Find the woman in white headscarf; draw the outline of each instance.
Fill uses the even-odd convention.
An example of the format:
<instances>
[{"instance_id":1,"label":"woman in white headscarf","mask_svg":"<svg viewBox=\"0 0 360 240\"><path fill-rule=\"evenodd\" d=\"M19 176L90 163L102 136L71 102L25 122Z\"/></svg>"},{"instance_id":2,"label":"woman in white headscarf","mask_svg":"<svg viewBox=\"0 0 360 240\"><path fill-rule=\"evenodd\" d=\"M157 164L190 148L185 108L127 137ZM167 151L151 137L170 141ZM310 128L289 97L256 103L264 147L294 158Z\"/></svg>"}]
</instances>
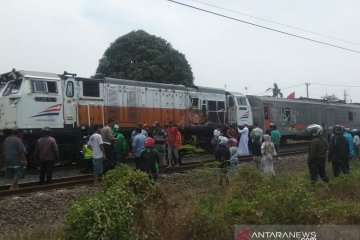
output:
<instances>
[{"instance_id":1,"label":"woman in white headscarf","mask_svg":"<svg viewBox=\"0 0 360 240\"><path fill-rule=\"evenodd\" d=\"M271 141L271 136L270 136L266 134L263 137L264 141L262 144L261 149L262 157L261 161L261 165L262 173L265 175L271 175L275 176L275 173L273 163L273 157L277 155L274 145Z\"/></svg>"},{"instance_id":2,"label":"woman in white headscarf","mask_svg":"<svg viewBox=\"0 0 360 240\"><path fill-rule=\"evenodd\" d=\"M238 133L241 135L240 138L239 144L237 150L238 156L248 156L249 154L248 143L248 139L249 131L246 123L244 123L243 128L242 130L238 129Z\"/></svg>"}]
</instances>

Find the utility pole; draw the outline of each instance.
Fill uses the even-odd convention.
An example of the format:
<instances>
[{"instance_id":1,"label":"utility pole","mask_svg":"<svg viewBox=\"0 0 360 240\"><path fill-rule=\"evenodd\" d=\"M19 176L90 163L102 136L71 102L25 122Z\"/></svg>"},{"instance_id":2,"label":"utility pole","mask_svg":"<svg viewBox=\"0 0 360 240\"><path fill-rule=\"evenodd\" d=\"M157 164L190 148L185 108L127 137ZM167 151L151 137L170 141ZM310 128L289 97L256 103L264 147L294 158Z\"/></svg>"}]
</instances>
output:
<instances>
[{"instance_id":1,"label":"utility pole","mask_svg":"<svg viewBox=\"0 0 360 240\"><path fill-rule=\"evenodd\" d=\"M308 88L310 84L311 83L305 83L306 86L307 98L309 98L309 95Z\"/></svg>"},{"instance_id":2,"label":"utility pole","mask_svg":"<svg viewBox=\"0 0 360 240\"><path fill-rule=\"evenodd\" d=\"M346 89L344 89L344 102L347 103L347 97L348 95Z\"/></svg>"}]
</instances>

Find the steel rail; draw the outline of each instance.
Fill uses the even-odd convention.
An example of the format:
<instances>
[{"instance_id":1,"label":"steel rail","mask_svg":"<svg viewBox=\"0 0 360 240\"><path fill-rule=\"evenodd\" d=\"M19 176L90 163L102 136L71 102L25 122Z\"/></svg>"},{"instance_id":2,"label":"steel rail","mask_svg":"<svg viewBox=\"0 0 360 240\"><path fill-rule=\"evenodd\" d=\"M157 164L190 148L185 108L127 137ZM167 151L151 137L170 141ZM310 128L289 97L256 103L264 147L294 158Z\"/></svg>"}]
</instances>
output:
<instances>
[{"instance_id":1,"label":"steel rail","mask_svg":"<svg viewBox=\"0 0 360 240\"><path fill-rule=\"evenodd\" d=\"M19 184L20 188L15 190L9 190L10 185L4 185L0 186L0 198L3 197L10 196L27 194L42 191L56 189L65 188L69 188L73 187L77 185L82 185L89 184L93 183L93 176L90 174L84 174L80 175L62 178L53 179L52 183L50 184L39 185L39 181L33 182L27 182ZM189 170L209 165L209 166L213 166L217 161L213 157L211 158L203 160L189 162L185 162L179 167L167 168L164 172L168 174L185 172ZM308 149L298 149L296 150L280 152L279 156L285 157L285 156L301 154L307 153ZM240 157L239 160L241 162L248 162L252 161L252 156L247 156L245 157Z\"/></svg>"}]
</instances>

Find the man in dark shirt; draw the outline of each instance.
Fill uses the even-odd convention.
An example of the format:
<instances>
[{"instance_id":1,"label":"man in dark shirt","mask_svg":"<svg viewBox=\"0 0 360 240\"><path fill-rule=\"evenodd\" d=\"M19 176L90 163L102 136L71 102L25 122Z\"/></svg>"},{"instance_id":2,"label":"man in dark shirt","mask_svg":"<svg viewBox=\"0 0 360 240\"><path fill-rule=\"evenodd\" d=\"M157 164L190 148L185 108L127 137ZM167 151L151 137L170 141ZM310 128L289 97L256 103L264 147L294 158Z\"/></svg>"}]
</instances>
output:
<instances>
[{"instance_id":1,"label":"man in dark shirt","mask_svg":"<svg viewBox=\"0 0 360 240\"><path fill-rule=\"evenodd\" d=\"M54 165L57 160L59 160L59 153L57 144L54 138L50 136L51 132L50 128L46 127L44 127L41 131L41 136L37 141L36 145L35 154L36 160L37 158L40 163L40 184L48 183L49 185L52 181L52 174Z\"/></svg>"},{"instance_id":2,"label":"man in dark shirt","mask_svg":"<svg viewBox=\"0 0 360 240\"><path fill-rule=\"evenodd\" d=\"M6 171L6 175L7 179L11 179L12 181L10 188L10 190L19 189L18 180L24 178L24 168L27 163L25 155L25 150L22 142L18 135L20 133L19 129L12 129L12 135L6 138L4 144L5 163Z\"/></svg>"},{"instance_id":3,"label":"man in dark shirt","mask_svg":"<svg viewBox=\"0 0 360 240\"><path fill-rule=\"evenodd\" d=\"M328 146L328 144L326 140L323 136L323 128L319 125L316 124L312 124L307 127L307 131L314 137L311 142L310 145L308 157L308 164L310 173L310 177L312 182L313 183L317 181L319 175L324 182L328 182L329 180L326 174L325 166L326 164L326 157Z\"/></svg>"},{"instance_id":4,"label":"man in dark shirt","mask_svg":"<svg viewBox=\"0 0 360 240\"><path fill-rule=\"evenodd\" d=\"M330 162L331 160L334 176L335 177L339 176L340 172L342 172L345 174L349 173L348 169L346 167L346 162L348 161L349 155L348 147L348 143L344 137L343 138L343 133L344 129L340 126L336 125L333 130L334 134L330 140L329 154L328 157Z\"/></svg>"}]
</instances>

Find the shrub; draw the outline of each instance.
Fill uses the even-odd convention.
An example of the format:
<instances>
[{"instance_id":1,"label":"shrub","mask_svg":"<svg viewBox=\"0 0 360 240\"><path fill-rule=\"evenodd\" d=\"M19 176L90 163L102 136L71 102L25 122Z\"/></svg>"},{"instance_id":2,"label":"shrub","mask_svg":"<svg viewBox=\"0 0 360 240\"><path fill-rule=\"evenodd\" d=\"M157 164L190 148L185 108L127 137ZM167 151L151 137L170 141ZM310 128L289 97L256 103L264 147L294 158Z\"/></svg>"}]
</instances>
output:
<instances>
[{"instance_id":1,"label":"shrub","mask_svg":"<svg viewBox=\"0 0 360 240\"><path fill-rule=\"evenodd\" d=\"M149 180L148 175L138 171L134 171L130 168L126 166L121 166L109 172L104 179L104 189L94 196L87 197L73 205L66 219L64 232L65 234L65 239L104 239L152 239L157 238L158 234L150 216L151 213L150 208L157 204L158 192L158 186Z\"/></svg>"},{"instance_id":2,"label":"shrub","mask_svg":"<svg viewBox=\"0 0 360 240\"><path fill-rule=\"evenodd\" d=\"M351 175L341 176L331 181L329 185L320 181L313 185L309 181L308 177L303 175L287 176L280 175L275 177L265 177L253 168L245 168L240 168L235 176L231 178L229 185L221 188L215 185L208 185L206 193L199 202L194 214L195 218L190 220L187 224L188 228L186 232L187 239L233 239L233 233L232 227L237 224L272 225L343 224L360 224L360 205L358 202L360 195L359 189L360 179L360 173L359 168L354 168Z\"/></svg>"}]
</instances>

